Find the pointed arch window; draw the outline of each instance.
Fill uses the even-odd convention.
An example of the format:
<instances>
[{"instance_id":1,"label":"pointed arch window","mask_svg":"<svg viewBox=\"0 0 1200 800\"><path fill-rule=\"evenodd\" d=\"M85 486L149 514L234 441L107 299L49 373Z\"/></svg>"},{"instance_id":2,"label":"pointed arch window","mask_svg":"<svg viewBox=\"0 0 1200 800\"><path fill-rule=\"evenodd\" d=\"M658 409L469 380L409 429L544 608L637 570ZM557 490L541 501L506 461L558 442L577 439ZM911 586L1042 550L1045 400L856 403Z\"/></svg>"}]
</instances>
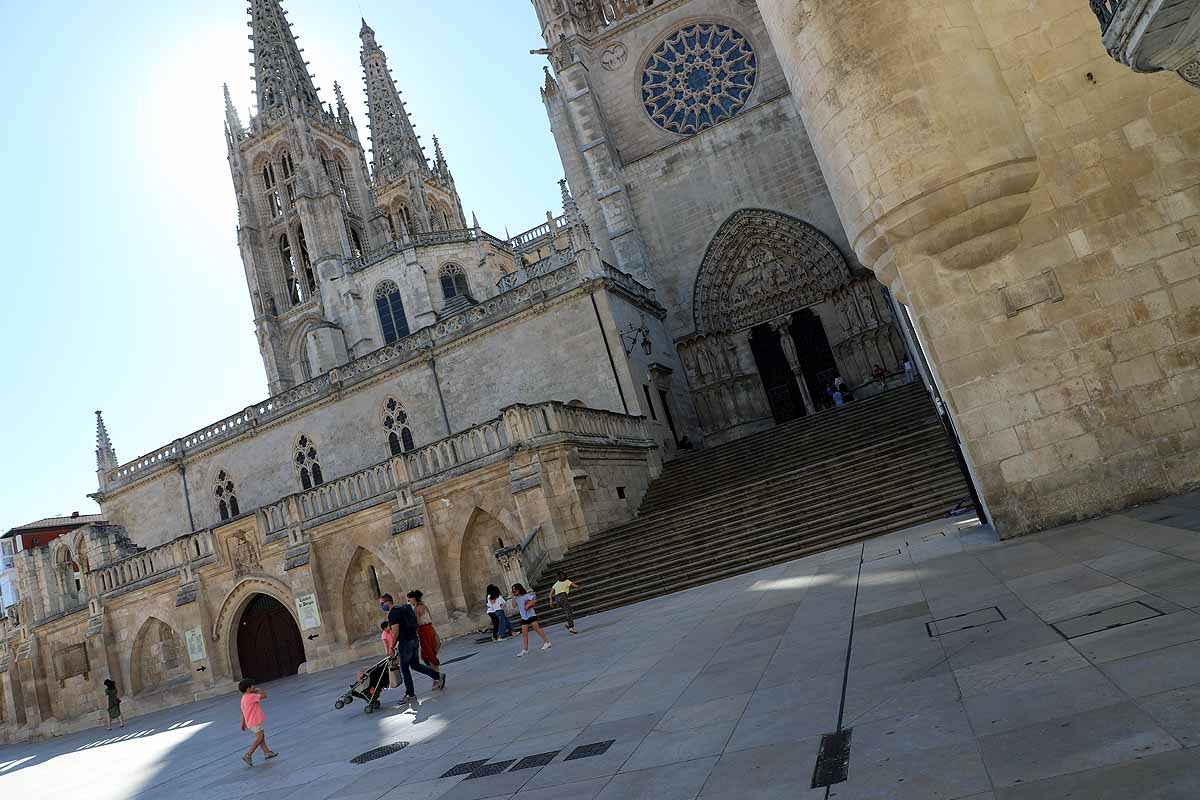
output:
<instances>
[{"instance_id":1,"label":"pointed arch window","mask_svg":"<svg viewBox=\"0 0 1200 800\"><path fill-rule=\"evenodd\" d=\"M288 210L295 208L296 202L296 173L294 163L289 151L283 150L280 159L285 190L287 205Z\"/></svg>"},{"instance_id":2,"label":"pointed arch window","mask_svg":"<svg viewBox=\"0 0 1200 800\"><path fill-rule=\"evenodd\" d=\"M230 474L223 470L219 470L214 481L214 497L217 505L218 515L223 522L241 514L236 492L235 484Z\"/></svg>"},{"instance_id":3,"label":"pointed arch window","mask_svg":"<svg viewBox=\"0 0 1200 800\"><path fill-rule=\"evenodd\" d=\"M317 450L313 441L305 435L301 435L297 441L294 452L294 460L302 488L306 490L319 486L324 482Z\"/></svg>"},{"instance_id":4,"label":"pointed arch window","mask_svg":"<svg viewBox=\"0 0 1200 800\"><path fill-rule=\"evenodd\" d=\"M307 290L307 295L311 296L316 294L317 286L312 263L307 246L303 226L298 224L297 229L299 252L299 263Z\"/></svg>"},{"instance_id":5,"label":"pointed arch window","mask_svg":"<svg viewBox=\"0 0 1200 800\"><path fill-rule=\"evenodd\" d=\"M404 232L410 235L415 232L413 228L411 212L407 204L401 204L398 208L399 217L403 225Z\"/></svg>"},{"instance_id":6,"label":"pointed arch window","mask_svg":"<svg viewBox=\"0 0 1200 800\"><path fill-rule=\"evenodd\" d=\"M269 162L263 166L262 175L262 180L265 194L266 206L271 218L275 218L283 214L283 210L280 201L276 179L273 165Z\"/></svg>"},{"instance_id":7,"label":"pointed arch window","mask_svg":"<svg viewBox=\"0 0 1200 800\"><path fill-rule=\"evenodd\" d=\"M356 213L357 209L355 200L350 190L349 183L350 171L341 155L340 154L335 157L334 168L334 177L338 191L341 196L344 208L352 213Z\"/></svg>"},{"instance_id":8,"label":"pointed arch window","mask_svg":"<svg viewBox=\"0 0 1200 800\"><path fill-rule=\"evenodd\" d=\"M361 233L353 226L348 226L352 255L355 259L363 256L366 252L364 248Z\"/></svg>"},{"instance_id":9,"label":"pointed arch window","mask_svg":"<svg viewBox=\"0 0 1200 800\"><path fill-rule=\"evenodd\" d=\"M391 240L395 241L399 239L393 214L389 213L386 216L386 220L388 227Z\"/></svg>"},{"instance_id":10,"label":"pointed arch window","mask_svg":"<svg viewBox=\"0 0 1200 800\"><path fill-rule=\"evenodd\" d=\"M409 426L407 413L400 402L395 397L388 397L383 407L383 424L384 432L387 438L390 453L393 457L414 449L414 440Z\"/></svg>"},{"instance_id":11,"label":"pointed arch window","mask_svg":"<svg viewBox=\"0 0 1200 800\"><path fill-rule=\"evenodd\" d=\"M292 304L298 304L307 299L308 293L307 286L303 286L298 274L297 263L291 248L287 233L282 233L278 242L280 257L284 268L289 294Z\"/></svg>"},{"instance_id":12,"label":"pointed arch window","mask_svg":"<svg viewBox=\"0 0 1200 800\"><path fill-rule=\"evenodd\" d=\"M458 296L470 297L470 291L465 270L457 264L445 264L439 272L443 296L446 301Z\"/></svg>"},{"instance_id":13,"label":"pointed arch window","mask_svg":"<svg viewBox=\"0 0 1200 800\"><path fill-rule=\"evenodd\" d=\"M409 328L404 311L400 290L393 281L383 281L376 288L374 294L378 314L385 343L391 343L410 334Z\"/></svg>"}]
</instances>

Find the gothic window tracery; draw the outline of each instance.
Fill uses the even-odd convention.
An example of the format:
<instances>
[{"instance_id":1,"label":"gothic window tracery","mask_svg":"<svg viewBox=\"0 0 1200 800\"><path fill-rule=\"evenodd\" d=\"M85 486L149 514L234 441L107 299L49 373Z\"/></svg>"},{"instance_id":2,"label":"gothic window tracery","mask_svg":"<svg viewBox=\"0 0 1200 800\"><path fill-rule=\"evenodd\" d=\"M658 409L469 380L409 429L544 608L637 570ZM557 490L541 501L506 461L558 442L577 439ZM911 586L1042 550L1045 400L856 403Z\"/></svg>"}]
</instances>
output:
<instances>
[{"instance_id":1,"label":"gothic window tracery","mask_svg":"<svg viewBox=\"0 0 1200 800\"><path fill-rule=\"evenodd\" d=\"M375 289L374 296L385 343L390 343L409 335L409 328L404 311L400 290L394 282L388 280L380 283Z\"/></svg>"},{"instance_id":2,"label":"gothic window tracery","mask_svg":"<svg viewBox=\"0 0 1200 800\"><path fill-rule=\"evenodd\" d=\"M679 29L665 39L648 58L644 66L641 83L643 105L647 113L654 123L673 133L688 135L698 133L739 112L744 106L754 86L757 74L757 57L747 39L735 29L719 23L693 23Z\"/></svg>"},{"instance_id":3,"label":"gothic window tracery","mask_svg":"<svg viewBox=\"0 0 1200 800\"><path fill-rule=\"evenodd\" d=\"M284 267L290 299L293 305L300 303L307 298L307 286L303 286L298 273L296 260L292 252L289 239L287 233L282 233L278 242L280 257Z\"/></svg>"},{"instance_id":4,"label":"gothic window tracery","mask_svg":"<svg viewBox=\"0 0 1200 800\"><path fill-rule=\"evenodd\" d=\"M224 470L219 470L214 480L214 495L217 505L218 514L221 520L225 521L240 514L240 510L233 478Z\"/></svg>"},{"instance_id":5,"label":"gothic window tracery","mask_svg":"<svg viewBox=\"0 0 1200 800\"><path fill-rule=\"evenodd\" d=\"M441 269L439 273L444 299L447 301L459 295L470 297L470 291L465 270L457 264L446 264Z\"/></svg>"},{"instance_id":6,"label":"gothic window tracery","mask_svg":"<svg viewBox=\"0 0 1200 800\"><path fill-rule=\"evenodd\" d=\"M318 452L313 441L306 435L301 435L298 439L294 451L294 461L302 489L307 490L321 485L324 481L319 461Z\"/></svg>"},{"instance_id":7,"label":"gothic window tracery","mask_svg":"<svg viewBox=\"0 0 1200 800\"><path fill-rule=\"evenodd\" d=\"M407 413L400 402L393 397L388 397L383 407L383 426L391 455L396 456L413 449L415 444L409 427Z\"/></svg>"},{"instance_id":8,"label":"gothic window tracery","mask_svg":"<svg viewBox=\"0 0 1200 800\"><path fill-rule=\"evenodd\" d=\"M333 166L336 187L341 197L343 207L348 211L352 213L357 213L357 208L355 200L350 190L349 183L349 169L341 155L336 155Z\"/></svg>"},{"instance_id":9,"label":"gothic window tracery","mask_svg":"<svg viewBox=\"0 0 1200 800\"><path fill-rule=\"evenodd\" d=\"M398 208L399 219L402 221L405 233L410 234L414 233L412 225L412 216L408 205L404 203L401 203Z\"/></svg>"},{"instance_id":10,"label":"gothic window tracery","mask_svg":"<svg viewBox=\"0 0 1200 800\"><path fill-rule=\"evenodd\" d=\"M261 173L267 208L271 218L273 219L282 215L283 211L279 196L273 165L269 162L264 165Z\"/></svg>"},{"instance_id":11,"label":"gothic window tracery","mask_svg":"<svg viewBox=\"0 0 1200 800\"><path fill-rule=\"evenodd\" d=\"M297 233L299 252L299 264L307 290L307 295L310 297L315 294L317 289L315 277L312 264L306 242L304 229L302 225L297 225Z\"/></svg>"},{"instance_id":12,"label":"gothic window tracery","mask_svg":"<svg viewBox=\"0 0 1200 800\"><path fill-rule=\"evenodd\" d=\"M294 163L288 150L283 150L280 159L287 203L288 210L295 208L296 202L296 184L295 180L296 174Z\"/></svg>"},{"instance_id":13,"label":"gothic window tracery","mask_svg":"<svg viewBox=\"0 0 1200 800\"><path fill-rule=\"evenodd\" d=\"M348 226L352 255L355 259L363 256L366 252L363 244L361 235L357 228L351 225Z\"/></svg>"}]
</instances>

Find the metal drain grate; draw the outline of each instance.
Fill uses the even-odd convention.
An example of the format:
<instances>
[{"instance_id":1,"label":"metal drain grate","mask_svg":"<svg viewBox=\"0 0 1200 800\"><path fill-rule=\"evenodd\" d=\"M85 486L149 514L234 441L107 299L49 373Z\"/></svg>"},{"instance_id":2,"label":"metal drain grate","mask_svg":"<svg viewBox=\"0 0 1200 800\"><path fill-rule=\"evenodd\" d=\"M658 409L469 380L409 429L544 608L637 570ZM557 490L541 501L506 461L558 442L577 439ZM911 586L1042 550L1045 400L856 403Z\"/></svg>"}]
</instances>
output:
<instances>
[{"instance_id":1,"label":"metal drain grate","mask_svg":"<svg viewBox=\"0 0 1200 800\"><path fill-rule=\"evenodd\" d=\"M1163 613L1141 601L1134 601L1051 624L1064 638L1070 639L1135 623L1163 615Z\"/></svg>"},{"instance_id":2,"label":"metal drain grate","mask_svg":"<svg viewBox=\"0 0 1200 800\"><path fill-rule=\"evenodd\" d=\"M847 781L852 729L844 729L833 733L822 736L818 755L814 770L811 787L816 789Z\"/></svg>"},{"instance_id":3,"label":"metal drain grate","mask_svg":"<svg viewBox=\"0 0 1200 800\"><path fill-rule=\"evenodd\" d=\"M446 660L441 662L442 665L446 665L455 663L463 661L472 657L478 653L471 653L464 655Z\"/></svg>"},{"instance_id":4,"label":"metal drain grate","mask_svg":"<svg viewBox=\"0 0 1200 800\"><path fill-rule=\"evenodd\" d=\"M588 757L600 755L606 752L616 740L605 741L583 745L575 748L563 761L568 761Z\"/></svg>"},{"instance_id":5,"label":"metal drain grate","mask_svg":"<svg viewBox=\"0 0 1200 800\"><path fill-rule=\"evenodd\" d=\"M510 771L516 771L544 766L552 762L561 750L554 751L528 756L521 759L514 765Z\"/></svg>"},{"instance_id":6,"label":"metal drain grate","mask_svg":"<svg viewBox=\"0 0 1200 800\"><path fill-rule=\"evenodd\" d=\"M503 761L486 764L480 767L467 776L467 780L471 780L503 773L510 765L514 763L515 759L510 759Z\"/></svg>"},{"instance_id":7,"label":"metal drain grate","mask_svg":"<svg viewBox=\"0 0 1200 800\"><path fill-rule=\"evenodd\" d=\"M926 623L928 635L932 638L1007 620L998 607L991 607L936 620Z\"/></svg>"},{"instance_id":8,"label":"metal drain grate","mask_svg":"<svg viewBox=\"0 0 1200 800\"><path fill-rule=\"evenodd\" d=\"M487 759L477 761L465 762L456 765L441 775L440 778L454 777L471 774L487 763Z\"/></svg>"},{"instance_id":9,"label":"metal drain grate","mask_svg":"<svg viewBox=\"0 0 1200 800\"><path fill-rule=\"evenodd\" d=\"M375 748L358 755L351 759L349 763L356 764L363 764L391 754L403 749L410 743L401 741Z\"/></svg>"}]
</instances>

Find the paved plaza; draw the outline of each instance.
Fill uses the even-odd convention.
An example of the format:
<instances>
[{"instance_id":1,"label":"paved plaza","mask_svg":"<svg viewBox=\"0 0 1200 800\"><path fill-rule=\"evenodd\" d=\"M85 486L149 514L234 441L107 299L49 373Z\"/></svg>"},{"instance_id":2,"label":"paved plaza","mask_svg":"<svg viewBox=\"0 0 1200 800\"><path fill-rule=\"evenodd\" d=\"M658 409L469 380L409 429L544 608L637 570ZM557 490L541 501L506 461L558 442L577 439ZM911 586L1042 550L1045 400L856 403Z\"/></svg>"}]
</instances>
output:
<instances>
[{"instance_id":1,"label":"paved plaza","mask_svg":"<svg viewBox=\"0 0 1200 800\"><path fill-rule=\"evenodd\" d=\"M50 741L0 747L0 797L304 800L467 800L471 798L645 800L820 798L1012 800L1200 797L1200 568L1200 496L1191 496L1001 544L988 529L959 520L928 525L581 620L576 638L555 627L553 650L515 659L516 644L457 640L445 647L449 689L433 697L427 678L416 676L423 703L416 712L391 709L365 716L361 702L339 711L332 706L355 671L351 666L267 684L268 741L281 757L248 769L238 758L249 738L241 732L235 695L135 718L124 731L93 730ZM810 789L821 736L838 728L852 729L848 780L826 788ZM401 741L408 746L363 764L350 763L358 754Z\"/></svg>"}]
</instances>

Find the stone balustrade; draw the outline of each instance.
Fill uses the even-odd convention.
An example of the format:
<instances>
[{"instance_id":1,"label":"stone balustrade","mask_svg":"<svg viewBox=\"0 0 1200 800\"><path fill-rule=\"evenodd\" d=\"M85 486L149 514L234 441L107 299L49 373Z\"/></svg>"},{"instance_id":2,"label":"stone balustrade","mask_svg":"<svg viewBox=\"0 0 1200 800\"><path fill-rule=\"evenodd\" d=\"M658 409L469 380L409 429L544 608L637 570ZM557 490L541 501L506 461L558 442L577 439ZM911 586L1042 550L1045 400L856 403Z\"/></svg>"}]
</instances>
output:
<instances>
[{"instance_id":1,"label":"stone balustrade","mask_svg":"<svg viewBox=\"0 0 1200 800\"><path fill-rule=\"evenodd\" d=\"M521 269L504 275L497 281L496 286L498 292L503 293L523 285L533 278L542 276L575 262L576 258L575 254L568 250L562 250L530 264L526 265Z\"/></svg>"},{"instance_id":2,"label":"stone balustrade","mask_svg":"<svg viewBox=\"0 0 1200 800\"><path fill-rule=\"evenodd\" d=\"M119 590L147 579L159 579L177 570L180 565L203 559L213 555L214 551L211 531L204 530L182 536L170 542L135 554L89 572L91 583L95 591L102 595Z\"/></svg>"},{"instance_id":3,"label":"stone balustrade","mask_svg":"<svg viewBox=\"0 0 1200 800\"><path fill-rule=\"evenodd\" d=\"M514 249L523 248L538 240L552 235L567 226L567 218L564 214L510 238L507 245Z\"/></svg>"},{"instance_id":4,"label":"stone balustrade","mask_svg":"<svg viewBox=\"0 0 1200 800\"><path fill-rule=\"evenodd\" d=\"M297 502L301 520L306 521L330 513L395 490L396 484L394 474L388 462L384 462L339 479L334 480L298 495Z\"/></svg>"},{"instance_id":5,"label":"stone balustrade","mask_svg":"<svg viewBox=\"0 0 1200 800\"><path fill-rule=\"evenodd\" d=\"M441 231L430 231L404 235L350 262L351 269L355 271L365 269L391 256L409 248L435 245L478 241L488 243L499 249L508 250L510 245L502 240L481 230L472 228Z\"/></svg>"},{"instance_id":6,"label":"stone balustrade","mask_svg":"<svg viewBox=\"0 0 1200 800\"><path fill-rule=\"evenodd\" d=\"M512 441L502 419L493 419L415 450L405 456L412 479L422 479L442 473L493 454L506 452Z\"/></svg>"}]
</instances>

